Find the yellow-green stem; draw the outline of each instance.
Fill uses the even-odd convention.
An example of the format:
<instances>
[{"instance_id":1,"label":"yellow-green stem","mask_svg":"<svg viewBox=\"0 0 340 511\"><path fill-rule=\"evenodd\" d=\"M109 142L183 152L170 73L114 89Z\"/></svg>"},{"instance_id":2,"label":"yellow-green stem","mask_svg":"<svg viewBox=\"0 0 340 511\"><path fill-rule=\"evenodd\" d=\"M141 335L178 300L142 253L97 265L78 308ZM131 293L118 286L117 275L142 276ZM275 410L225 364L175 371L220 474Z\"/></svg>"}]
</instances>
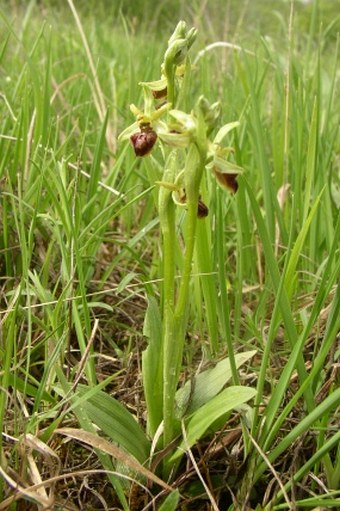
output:
<instances>
[{"instance_id":1,"label":"yellow-green stem","mask_svg":"<svg viewBox=\"0 0 340 511\"><path fill-rule=\"evenodd\" d=\"M175 206L171 196L171 191L163 187L160 191L159 202L159 215L163 241L163 340L162 344L163 348L163 415L164 423L167 434L163 436L164 447L168 438L172 437L173 425L172 415L169 416L169 411L174 400L173 392L171 393L170 389L172 385L170 374L171 362L176 344L174 337L173 320L175 276L174 243L176 233L175 226ZM174 182L176 159L175 151L168 158L168 164L164 174L164 179L168 182Z\"/></svg>"},{"instance_id":2,"label":"yellow-green stem","mask_svg":"<svg viewBox=\"0 0 340 511\"><path fill-rule=\"evenodd\" d=\"M176 423L175 412L175 398L182 361L185 338L190 279L195 241L197 218L197 208L199 193L199 186L203 171L204 165L195 146L193 144L186 159L185 176L185 180L187 199L187 216L185 240L185 250L182 275L176 304L174 309L169 307L166 311L164 334L164 393L163 408L164 412L163 416L164 422L164 446L168 446L174 437Z\"/></svg>"}]
</instances>

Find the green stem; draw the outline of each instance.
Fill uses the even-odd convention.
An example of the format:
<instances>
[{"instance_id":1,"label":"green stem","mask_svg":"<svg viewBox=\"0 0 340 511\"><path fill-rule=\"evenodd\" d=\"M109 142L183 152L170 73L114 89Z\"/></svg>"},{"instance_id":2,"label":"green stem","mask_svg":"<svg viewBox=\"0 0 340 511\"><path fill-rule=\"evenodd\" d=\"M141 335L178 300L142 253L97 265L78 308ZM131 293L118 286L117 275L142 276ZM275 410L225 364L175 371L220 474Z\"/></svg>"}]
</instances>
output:
<instances>
[{"instance_id":1,"label":"green stem","mask_svg":"<svg viewBox=\"0 0 340 511\"><path fill-rule=\"evenodd\" d=\"M161 187L159 198L159 213L160 223L163 239L163 307L166 314L170 311L173 311L174 305L175 273L175 245L174 243L176 234L175 219L175 205L172 196L171 188ZM177 153L174 149L168 157L165 170L163 175L163 179L166 183L174 185L177 167Z\"/></svg>"},{"instance_id":2,"label":"green stem","mask_svg":"<svg viewBox=\"0 0 340 511\"><path fill-rule=\"evenodd\" d=\"M175 90L174 83L175 73L174 66L171 60L167 59L165 59L164 66L165 75L167 80L167 102L171 104L173 109L174 107L175 109L175 102L174 104L175 96Z\"/></svg>"},{"instance_id":3,"label":"green stem","mask_svg":"<svg viewBox=\"0 0 340 511\"><path fill-rule=\"evenodd\" d=\"M197 213L198 193L196 201L187 201L187 218L186 235L185 237L186 245L183 266L183 270L175 312L175 319L178 321L182 321L186 315L186 311L188 300L188 296L192 264L193 253L194 249L197 219Z\"/></svg>"},{"instance_id":4,"label":"green stem","mask_svg":"<svg viewBox=\"0 0 340 511\"><path fill-rule=\"evenodd\" d=\"M175 348L174 329L173 324L175 273L174 241L176 236L175 221L175 206L171 196L171 190L162 187L160 191L159 200L159 215L163 241L163 344L163 404L164 434L164 448L167 444L167 441L173 437L173 415L169 411L173 409L174 399L174 392L171 391L173 384L171 376L172 359L174 358L173 352ZM170 183L174 182L176 162L176 154L174 150L170 155L164 175L164 180Z\"/></svg>"},{"instance_id":5,"label":"green stem","mask_svg":"<svg viewBox=\"0 0 340 511\"><path fill-rule=\"evenodd\" d=\"M199 189L205 163L196 146L192 143L187 154L185 173L185 186L188 212L187 217L187 226L185 238L186 245L184 258L183 271L178 298L175 310L175 319L181 321L184 319L188 300L188 295L193 255L196 233L197 215L197 211L199 195Z\"/></svg>"},{"instance_id":6,"label":"green stem","mask_svg":"<svg viewBox=\"0 0 340 511\"><path fill-rule=\"evenodd\" d=\"M187 221L185 239L185 249L182 276L177 301L174 309L169 307L166 314L164 332L164 395L163 408L164 412L163 416L164 422L164 446L167 446L174 439L176 422L175 415L175 398L182 361L185 337L189 291L192 264L195 241L197 218L197 208L199 192L199 186L203 172L204 164L194 144L190 148L186 160L185 173L185 182L187 201Z\"/></svg>"}]
</instances>

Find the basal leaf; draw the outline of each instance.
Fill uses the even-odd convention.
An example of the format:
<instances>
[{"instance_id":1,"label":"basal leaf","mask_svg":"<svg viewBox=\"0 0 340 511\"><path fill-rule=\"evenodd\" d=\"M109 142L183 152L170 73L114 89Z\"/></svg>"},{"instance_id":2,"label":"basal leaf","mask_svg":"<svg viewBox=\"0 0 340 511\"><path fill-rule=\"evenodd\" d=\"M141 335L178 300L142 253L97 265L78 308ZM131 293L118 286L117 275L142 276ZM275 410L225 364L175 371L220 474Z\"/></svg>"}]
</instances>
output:
<instances>
[{"instance_id":1,"label":"basal leaf","mask_svg":"<svg viewBox=\"0 0 340 511\"><path fill-rule=\"evenodd\" d=\"M186 448L189 448L202 438L212 424L218 419L228 412L253 398L257 391L254 389L242 386L234 386L225 389L212 399L199 408L187 421L185 426L186 430L186 442L183 440L169 461L174 462L182 455Z\"/></svg>"},{"instance_id":2,"label":"basal leaf","mask_svg":"<svg viewBox=\"0 0 340 511\"><path fill-rule=\"evenodd\" d=\"M102 391L98 391L95 395L93 395L83 402L82 406L92 421L110 438L142 463L149 457L150 444L144 432L134 417L124 406L111 396ZM78 390L83 396L86 388L79 386Z\"/></svg>"},{"instance_id":3,"label":"basal leaf","mask_svg":"<svg viewBox=\"0 0 340 511\"><path fill-rule=\"evenodd\" d=\"M176 490L170 493L166 498L162 504L159 509L159 511L176 511L180 495L178 489L176 489Z\"/></svg>"},{"instance_id":4,"label":"basal leaf","mask_svg":"<svg viewBox=\"0 0 340 511\"><path fill-rule=\"evenodd\" d=\"M180 418L186 410L186 415L190 414L212 399L214 397L220 392L225 384L230 380L232 376L229 359L225 358L214 367L198 374L192 381L188 381L182 388L177 391L176 396L176 401L178 409L178 417ZM240 353L235 355L235 360L237 368L238 368L254 356L257 350L253 350L248 352Z\"/></svg>"},{"instance_id":5,"label":"basal leaf","mask_svg":"<svg viewBox=\"0 0 340 511\"><path fill-rule=\"evenodd\" d=\"M144 324L144 334L148 339L149 343L142 355L142 368L144 391L148 412L148 433L153 436L162 419L162 397L163 391L162 368L161 360L162 354L162 325L159 308L157 302L154 297L150 296L148 300L148 307Z\"/></svg>"}]
</instances>

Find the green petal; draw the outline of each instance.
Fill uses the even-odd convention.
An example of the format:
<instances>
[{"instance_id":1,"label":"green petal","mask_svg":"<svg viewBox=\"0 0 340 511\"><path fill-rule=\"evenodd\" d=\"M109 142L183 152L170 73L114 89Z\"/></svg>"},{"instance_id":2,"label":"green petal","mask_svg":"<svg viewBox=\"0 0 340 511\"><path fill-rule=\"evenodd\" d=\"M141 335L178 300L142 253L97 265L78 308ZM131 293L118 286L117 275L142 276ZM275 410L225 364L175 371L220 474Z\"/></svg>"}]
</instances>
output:
<instances>
[{"instance_id":1,"label":"green petal","mask_svg":"<svg viewBox=\"0 0 340 511\"><path fill-rule=\"evenodd\" d=\"M237 121L235 122L233 122L226 124L220 128L220 129L215 137L214 142L214 143L219 145L228 133L233 129L239 126L240 123Z\"/></svg>"},{"instance_id":2,"label":"green petal","mask_svg":"<svg viewBox=\"0 0 340 511\"><path fill-rule=\"evenodd\" d=\"M129 140L131 136L135 133L139 131L139 124L136 122L129 126L122 132L120 134L118 137L118 141L127 140Z\"/></svg>"},{"instance_id":3,"label":"green petal","mask_svg":"<svg viewBox=\"0 0 340 511\"><path fill-rule=\"evenodd\" d=\"M153 91L160 91L164 90L167 86L167 82L166 78L162 78L162 79L154 81L146 82L139 82L139 85L144 86L148 88Z\"/></svg>"},{"instance_id":4,"label":"green petal","mask_svg":"<svg viewBox=\"0 0 340 511\"><path fill-rule=\"evenodd\" d=\"M190 133L172 133L168 131L157 131L157 133L160 139L166 144L172 147L179 148L185 148L191 143L192 139L192 137Z\"/></svg>"},{"instance_id":5,"label":"green petal","mask_svg":"<svg viewBox=\"0 0 340 511\"><path fill-rule=\"evenodd\" d=\"M169 113L170 113L171 117L177 121L177 123L181 126L183 130L187 130L193 132L196 128L196 121L193 117L193 116L184 112L180 110L175 109L171 109Z\"/></svg>"}]
</instances>

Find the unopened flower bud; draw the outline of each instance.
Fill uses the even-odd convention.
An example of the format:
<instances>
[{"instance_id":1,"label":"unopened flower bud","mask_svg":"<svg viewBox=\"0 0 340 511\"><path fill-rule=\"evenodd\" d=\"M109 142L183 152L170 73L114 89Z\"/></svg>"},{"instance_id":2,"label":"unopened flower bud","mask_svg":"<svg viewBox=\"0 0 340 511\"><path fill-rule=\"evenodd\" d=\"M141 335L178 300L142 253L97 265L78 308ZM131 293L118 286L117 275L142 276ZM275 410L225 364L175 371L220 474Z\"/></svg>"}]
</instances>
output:
<instances>
[{"instance_id":1,"label":"unopened flower bud","mask_svg":"<svg viewBox=\"0 0 340 511\"><path fill-rule=\"evenodd\" d=\"M165 53L164 60L166 66L177 66L183 63L187 54L188 49L188 45L186 39L177 39L169 46Z\"/></svg>"},{"instance_id":2,"label":"unopened flower bud","mask_svg":"<svg viewBox=\"0 0 340 511\"><path fill-rule=\"evenodd\" d=\"M168 46L169 46L176 40L181 38L185 38L187 31L187 26L185 21L181 20L182 21L179 21L173 33L169 39L168 42Z\"/></svg>"},{"instance_id":3,"label":"unopened flower bud","mask_svg":"<svg viewBox=\"0 0 340 511\"><path fill-rule=\"evenodd\" d=\"M215 127L217 123L221 113L221 104L218 102L211 104L208 101L204 96L201 96L198 101L197 106L201 111L209 132Z\"/></svg>"}]
</instances>

